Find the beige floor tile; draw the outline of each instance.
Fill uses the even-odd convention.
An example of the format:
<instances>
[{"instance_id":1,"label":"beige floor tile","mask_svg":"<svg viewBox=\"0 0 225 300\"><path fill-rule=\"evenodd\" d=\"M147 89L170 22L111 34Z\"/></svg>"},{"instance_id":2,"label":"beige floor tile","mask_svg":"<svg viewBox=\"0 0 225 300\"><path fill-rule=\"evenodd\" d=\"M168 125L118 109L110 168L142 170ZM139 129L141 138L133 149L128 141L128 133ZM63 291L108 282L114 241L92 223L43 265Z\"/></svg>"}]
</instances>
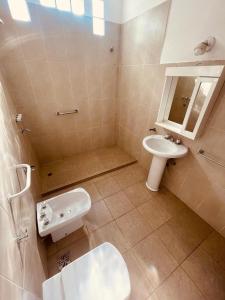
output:
<instances>
[{"instance_id":1,"label":"beige floor tile","mask_svg":"<svg viewBox=\"0 0 225 300\"><path fill-rule=\"evenodd\" d=\"M50 162L42 165L41 168L41 185L43 188L42 192L44 193L66 185L71 184L90 177L98 175L109 170L123 166L124 164L131 163L135 161L132 157L116 146L112 147L100 149L93 151L75 155L64 159ZM49 177L47 175L50 171L54 174ZM96 182L98 181L96 178Z\"/></svg>"},{"instance_id":2,"label":"beige floor tile","mask_svg":"<svg viewBox=\"0 0 225 300\"><path fill-rule=\"evenodd\" d=\"M160 240L154 233L139 243L135 247L135 254L139 260L142 265L146 270L148 278L154 288L158 287L175 269L177 267L177 263Z\"/></svg>"},{"instance_id":3,"label":"beige floor tile","mask_svg":"<svg viewBox=\"0 0 225 300\"><path fill-rule=\"evenodd\" d=\"M149 200L150 196L146 186L145 183L146 182L140 182L133 185L132 185L124 190L125 193L134 206L136 207L140 205Z\"/></svg>"},{"instance_id":4,"label":"beige floor tile","mask_svg":"<svg viewBox=\"0 0 225 300\"><path fill-rule=\"evenodd\" d=\"M187 207L184 203L169 191L164 187L162 187L159 192L156 193L154 192L149 191L152 198L157 200L171 215L171 216L175 216L180 213L180 212L182 209L186 209Z\"/></svg>"},{"instance_id":5,"label":"beige floor tile","mask_svg":"<svg viewBox=\"0 0 225 300\"><path fill-rule=\"evenodd\" d=\"M125 193L121 191L121 192L115 194L109 197L104 199L105 202L113 217L116 218L120 217L121 216L134 208L134 207L127 197Z\"/></svg>"},{"instance_id":6,"label":"beige floor tile","mask_svg":"<svg viewBox=\"0 0 225 300\"><path fill-rule=\"evenodd\" d=\"M183 268L178 268L154 293L148 300L199 300L203 300L204 298L201 293L198 289L193 282L182 269Z\"/></svg>"},{"instance_id":7,"label":"beige floor tile","mask_svg":"<svg viewBox=\"0 0 225 300\"><path fill-rule=\"evenodd\" d=\"M64 254L69 252L69 255L71 262L83 255L92 249L90 244L89 241L88 237L83 238L75 242L69 246L64 248L48 258L48 265L49 277L53 276L54 275L59 272L57 265L57 260L60 259L58 258Z\"/></svg>"},{"instance_id":8,"label":"beige floor tile","mask_svg":"<svg viewBox=\"0 0 225 300\"><path fill-rule=\"evenodd\" d=\"M201 248L202 248L217 262L219 263L221 267L225 270L225 238L220 235L219 233L215 232L214 232L202 243Z\"/></svg>"},{"instance_id":9,"label":"beige floor tile","mask_svg":"<svg viewBox=\"0 0 225 300\"><path fill-rule=\"evenodd\" d=\"M178 216L174 217L161 227L159 229L157 232L158 235L170 252L174 257L178 263L181 263L210 233L212 229L209 225L193 212L188 209L186 210L182 210Z\"/></svg>"},{"instance_id":10,"label":"beige floor tile","mask_svg":"<svg viewBox=\"0 0 225 300\"><path fill-rule=\"evenodd\" d=\"M52 243L56 245L57 251L58 251L72 244L81 239L86 237L87 234L84 227L81 228L73 232L67 236L55 243Z\"/></svg>"},{"instance_id":11,"label":"beige floor tile","mask_svg":"<svg viewBox=\"0 0 225 300\"><path fill-rule=\"evenodd\" d=\"M172 217L171 215L160 202L157 201L157 199L152 199L138 207L138 210L142 215L149 223L153 229L156 229L166 222Z\"/></svg>"},{"instance_id":12,"label":"beige floor tile","mask_svg":"<svg viewBox=\"0 0 225 300\"><path fill-rule=\"evenodd\" d=\"M115 179L110 177L105 179L104 179L101 181L96 182L95 184L99 192L103 198L107 197L116 193L121 190L119 186L115 180Z\"/></svg>"},{"instance_id":13,"label":"beige floor tile","mask_svg":"<svg viewBox=\"0 0 225 300\"><path fill-rule=\"evenodd\" d=\"M90 212L85 216L85 222L87 226L89 231L95 230L100 227L112 221L113 219L104 201L102 200L101 200L92 205Z\"/></svg>"},{"instance_id":14,"label":"beige floor tile","mask_svg":"<svg viewBox=\"0 0 225 300\"><path fill-rule=\"evenodd\" d=\"M130 277L131 285L131 299L134 300L143 300L147 299L147 298L153 290L153 287L147 276L146 271L141 265L138 260L136 256L134 254L132 250L128 250L123 256L126 262L128 269Z\"/></svg>"},{"instance_id":15,"label":"beige floor tile","mask_svg":"<svg viewBox=\"0 0 225 300\"><path fill-rule=\"evenodd\" d=\"M116 220L116 222L124 236L131 246L135 245L138 242L144 238L152 232L152 229L148 222L145 222L144 218L141 215L136 209L135 209Z\"/></svg>"},{"instance_id":16,"label":"beige floor tile","mask_svg":"<svg viewBox=\"0 0 225 300\"><path fill-rule=\"evenodd\" d=\"M124 253L129 247L128 243L125 238L124 238L117 225L114 221L102 227L90 234L90 242L93 248L105 242L108 242L112 244L122 253Z\"/></svg>"},{"instance_id":17,"label":"beige floor tile","mask_svg":"<svg viewBox=\"0 0 225 300\"><path fill-rule=\"evenodd\" d=\"M198 248L182 265L183 268L190 277L195 283L198 287L204 296L209 300L225 300L225 271L214 261L212 257L207 254L204 250Z\"/></svg>"},{"instance_id":18,"label":"beige floor tile","mask_svg":"<svg viewBox=\"0 0 225 300\"><path fill-rule=\"evenodd\" d=\"M129 186L145 179L145 173L143 169L137 164L135 164L130 166L125 168L125 169L115 175L114 177L116 181L122 189L123 189Z\"/></svg>"}]
</instances>

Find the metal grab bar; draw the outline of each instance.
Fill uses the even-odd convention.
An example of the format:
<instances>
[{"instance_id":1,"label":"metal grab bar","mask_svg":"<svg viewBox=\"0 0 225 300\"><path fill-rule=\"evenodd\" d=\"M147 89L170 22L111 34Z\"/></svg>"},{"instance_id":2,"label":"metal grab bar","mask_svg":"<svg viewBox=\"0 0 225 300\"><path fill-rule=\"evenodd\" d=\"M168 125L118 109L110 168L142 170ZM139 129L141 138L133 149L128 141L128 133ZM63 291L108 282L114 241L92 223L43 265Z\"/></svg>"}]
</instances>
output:
<instances>
[{"instance_id":1,"label":"metal grab bar","mask_svg":"<svg viewBox=\"0 0 225 300\"><path fill-rule=\"evenodd\" d=\"M225 164L224 164L220 162L219 162L211 157L206 155L205 153L206 151L202 149L201 148L198 152L199 154L208 160L214 163L215 164L216 164L224 168L225 168Z\"/></svg>"},{"instance_id":2,"label":"metal grab bar","mask_svg":"<svg viewBox=\"0 0 225 300\"><path fill-rule=\"evenodd\" d=\"M26 183L24 189L18 193L11 195L8 196L8 200L11 202L12 199L18 197L22 195L30 188L31 184L31 166L27 164L20 164L15 166L16 169L24 168L25 169L26 177Z\"/></svg>"},{"instance_id":3,"label":"metal grab bar","mask_svg":"<svg viewBox=\"0 0 225 300\"><path fill-rule=\"evenodd\" d=\"M57 116L61 116L65 115L74 114L79 112L78 109L74 109L76 110L65 112L57 112L56 114Z\"/></svg>"}]
</instances>

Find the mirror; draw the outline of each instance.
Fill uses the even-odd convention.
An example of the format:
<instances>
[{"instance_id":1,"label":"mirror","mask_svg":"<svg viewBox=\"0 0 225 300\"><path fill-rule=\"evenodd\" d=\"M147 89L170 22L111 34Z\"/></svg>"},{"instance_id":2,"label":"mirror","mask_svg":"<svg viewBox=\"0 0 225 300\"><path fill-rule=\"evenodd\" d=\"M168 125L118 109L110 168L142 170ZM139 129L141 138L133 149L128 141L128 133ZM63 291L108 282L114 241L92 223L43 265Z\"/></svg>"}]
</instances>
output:
<instances>
[{"instance_id":1,"label":"mirror","mask_svg":"<svg viewBox=\"0 0 225 300\"><path fill-rule=\"evenodd\" d=\"M202 82L199 87L198 92L193 104L192 108L187 125L186 130L193 132L199 116L205 102L212 86L212 82Z\"/></svg>"},{"instance_id":2,"label":"mirror","mask_svg":"<svg viewBox=\"0 0 225 300\"><path fill-rule=\"evenodd\" d=\"M170 112L169 117L168 119L173 122L175 122L181 124L183 123L186 113L192 94L195 84L196 77L179 77L178 80L173 100Z\"/></svg>"},{"instance_id":3,"label":"mirror","mask_svg":"<svg viewBox=\"0 0 225 300\"><path fill-rule=\"evenodd\" d=\"M166 79L162 98L156 124L160 126L175 132L192 139L196 137L203 125L209 113L222 85L224 77L224 66L202 66L200 67L174 67L166 69Z\"/></svg>"}]
</instances>

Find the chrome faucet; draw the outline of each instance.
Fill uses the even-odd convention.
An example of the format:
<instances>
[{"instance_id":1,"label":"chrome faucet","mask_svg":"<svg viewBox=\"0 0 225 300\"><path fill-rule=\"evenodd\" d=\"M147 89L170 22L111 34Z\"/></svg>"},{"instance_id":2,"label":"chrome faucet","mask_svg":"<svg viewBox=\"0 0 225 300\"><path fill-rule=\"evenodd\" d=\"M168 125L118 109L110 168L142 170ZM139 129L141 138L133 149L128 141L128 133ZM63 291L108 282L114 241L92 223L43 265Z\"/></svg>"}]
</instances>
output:
<instances>
[{"instance_id":1,"label":"chrome faucet","mask_svg":"<svg viewBox=\"0 0 225 300\"><path fill-rule=\"evenodd\" d=\"M172 142L173 142L178 145L181 145L182 143L181 139L176 139L176 141L172 135L165 135L164 138L171 141Z\"/></svg>"},{"instance_id":2,"label":"chrome faucet","mask_svg":"<svg viewBox=\"0 0 225 300\"><path fill-rule=\"evenodd\" d=\"M174 137L171 135L165 135L164 138L171 141L172 142L174 142Z\"/></svg>"}]
</instances>

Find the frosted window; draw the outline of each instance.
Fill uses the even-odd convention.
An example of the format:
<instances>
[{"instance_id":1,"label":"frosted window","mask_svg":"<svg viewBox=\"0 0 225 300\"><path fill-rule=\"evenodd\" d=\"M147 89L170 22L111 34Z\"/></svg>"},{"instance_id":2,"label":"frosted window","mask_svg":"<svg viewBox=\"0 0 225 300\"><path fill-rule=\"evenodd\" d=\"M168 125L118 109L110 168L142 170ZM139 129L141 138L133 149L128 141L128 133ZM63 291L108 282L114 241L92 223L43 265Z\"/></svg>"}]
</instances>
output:
<instances>
[{"instance_id":1,"label":"frosted window","mask_svg":"<svg viewBox=\"0 0 225 300\"><path fill-rule=\"evenodd\" d=\"M93 18L93 33L97 35L104 36L105 34L105 24L104 19L97 18Z\"/></svg>"},{"instance_id":2,"label":"frosted window","mask_svg":"<svg viewBox=\"0 0 225 300\"><path fill-rule=\"evenodd\" d=\"M71 9L70 0L56 0L56 5L59 10L66 11L71 11Z\"/></svg>"},{"instance_id":3,"label":"frosted window","mask_svg":"<svg viewBox=\"0 0 225 300\"><path fill-rule=\"evenodd\" d=\"M53 8L56 6L55 3L56 5L55 1L56 0L40 0L40 4L47 7L53 7Z\"/></svg>"},{"instance_id":4,"label":"frosted window","mask_svg":"<svg viewBox=\"0 0 225 300\"><path fill-rule=\"evenodd\" d=\"M92 3L93 17L101 18L104 19L104 1L102 0L93 0Z\"/></svg>"},{"instance_id":5,"label":"frosted window","mask_svg":"<svg viewBox=\"0 0 225 300\"><path fill-rule=\"evenodd\" d=\"M11 15L13 19L21 21L25 21L27 22L31 21L29 12L27 4L25 0L8 0L8 3Z\"/></svg>"},{"instance_id":6,"label":"frosted window","mask_svg":"<svg viewBox=\"0 0 225 300\"><path fill-rule=\"evenodd\" d=\"M84 15L84 0L71 0L72 12L77 15Z\"/></svg>"}]
</instances>

